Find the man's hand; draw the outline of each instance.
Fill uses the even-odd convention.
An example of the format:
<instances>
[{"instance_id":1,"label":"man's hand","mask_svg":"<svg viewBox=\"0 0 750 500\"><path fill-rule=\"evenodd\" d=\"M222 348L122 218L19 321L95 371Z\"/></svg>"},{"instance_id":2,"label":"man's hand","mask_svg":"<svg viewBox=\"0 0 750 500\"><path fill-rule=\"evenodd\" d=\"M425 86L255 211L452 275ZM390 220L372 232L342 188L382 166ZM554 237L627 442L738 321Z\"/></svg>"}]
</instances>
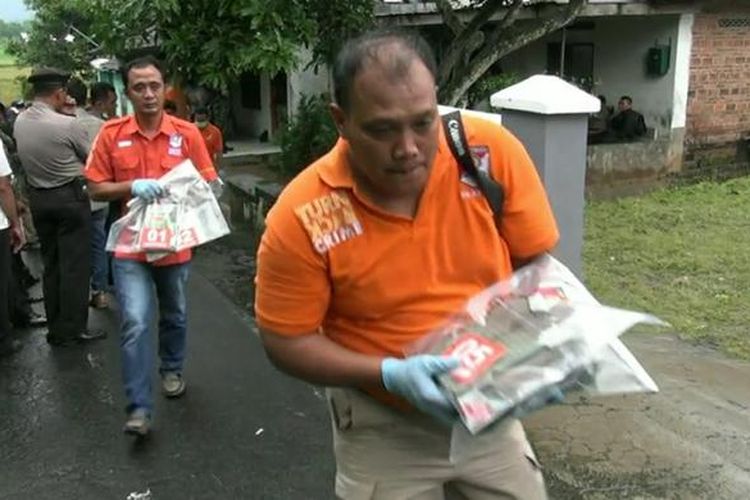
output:
<instances>
[{"instance_id":1,"label":"man's hand","mask_svg":"<svg viewBox=\"0 0 750 500\"><path fill-rule=\"evenodd\" d=\"M381 374L384 387L390 392L402 396L419 409L428 414L449 425L455 421L457 414L450 401L438 386L435 377L443 373L449 372L459 366L459 359L447 356L420 355L404 359L387 358L381 362Z\"/></svg>"},{"instance_id":2,"label":"man's hand","mask_svg":"<svg viewBox=\"0 0 750 500\"><path fill-rule=\"evenodd\" d=\"M23 247L26 243L26 239L25 232L21 224L16 224L10 228L10 238L11 248L14 253L18 253Z\"/></svg>"},{"instance_id":3,"label":"man's hand","mask_svg":"<svg viewBox=\"0 0 750 500\"><path fill-rule=\"evenodd\" d=\"M159 183L159 182L153 179L137 179L132 182L131 189L131 193L134 197L138 197L150 202L164 195L164 188Z\"/></svg>"},{"instance_id":4,"label":"man's hand","mask_svg":"<svg viewBox=\"0 0 750 500\"><path fill-rule=\"evenodd\" d=\"M28 207L24 202L19 199L21 198L16 197L16 201L17 211L18 215L25 215L28 211Z\"/></svg>"}]
</instances>

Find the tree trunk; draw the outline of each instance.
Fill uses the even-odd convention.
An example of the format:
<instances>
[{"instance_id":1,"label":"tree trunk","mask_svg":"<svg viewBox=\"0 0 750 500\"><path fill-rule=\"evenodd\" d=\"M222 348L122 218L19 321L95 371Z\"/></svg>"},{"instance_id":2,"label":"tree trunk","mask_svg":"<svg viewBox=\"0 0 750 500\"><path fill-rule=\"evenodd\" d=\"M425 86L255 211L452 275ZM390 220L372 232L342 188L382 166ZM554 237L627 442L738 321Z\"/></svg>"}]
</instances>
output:
<instances>
[{"instance_id":1,"label":"tree trunk","mask_svg":"<svg viewBox=\"0 0 750 500\"><path fill-rule=\"evenodd\" d=\"M470 59L466 65L461 67L462 71L455 71L444 81L440 81L439 95L441 104L455 106L466 94L471 86L496 62L506 55L570 23L587 4L587 0L571 0L567 7L563 8L553 15L546 18L530 22L526 26L516 24L509 29L504 26L508 23L503 22L495 31L485 38L484 46L474 55ZM442 71L439 76L444 76Z\"/></svg>"}]
</instances>

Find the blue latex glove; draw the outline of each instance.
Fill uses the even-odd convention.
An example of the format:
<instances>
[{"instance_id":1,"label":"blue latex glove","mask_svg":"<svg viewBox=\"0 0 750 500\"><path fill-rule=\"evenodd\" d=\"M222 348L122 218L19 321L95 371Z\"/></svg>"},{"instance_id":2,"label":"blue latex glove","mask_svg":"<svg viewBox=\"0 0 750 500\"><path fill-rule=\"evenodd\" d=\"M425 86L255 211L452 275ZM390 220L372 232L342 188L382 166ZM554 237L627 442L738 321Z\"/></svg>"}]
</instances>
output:
<instances>
[{"instance_id":1,"label":"blue latex glove","mask_svg":"<svg viewBox=\"0 0 750 500\"><path fill-rule=\"evenodd\" d=\"M447 356L419 355L405 359L387 358L381 362L381 375L385 388L390 392L403 397L419 409L445 423L451 425L456 419L457 413L450 401L437 384L435 377L459 367L459 359Z\"/></svg>"},{"instance_id":2,"label":"blue latex glove","mask_svg":"<svg viewBox=\"0 0 750 500\"><path fill-rule=\"evenodd\" d=\"M134 197L138 197L150 202L156 199L164 194L164 189L155 179L137 179L132 182L131 188L131 192Z\"/></svg>"}]
</instances>

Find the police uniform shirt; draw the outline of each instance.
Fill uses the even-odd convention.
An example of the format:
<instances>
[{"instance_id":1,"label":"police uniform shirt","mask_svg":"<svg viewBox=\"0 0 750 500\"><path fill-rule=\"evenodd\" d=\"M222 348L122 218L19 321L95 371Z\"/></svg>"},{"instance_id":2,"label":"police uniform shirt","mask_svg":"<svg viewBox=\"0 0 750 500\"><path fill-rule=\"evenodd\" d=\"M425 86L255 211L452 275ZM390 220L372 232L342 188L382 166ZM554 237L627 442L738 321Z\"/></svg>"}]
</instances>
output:
<instances>
[{"instance_id":1,"label":"police uniform shirt","mask_svg":"<svg viewBox=\"0 0 750 500\"><path fill-rule=\"evenodd\" d=\"M92 145L95 139L105 122L101 117L80 107L76 108L76 116L74 120L73 126L81 129L85 135L87 144L87 151L90 151ZM92 212L103 209L109 206L109 202L101 202L91 200L91 208Z\"/></svg>"},{"instance_id":2,"label":"police uniform shirt","mask_svg":"<svg viewBox=\"0 0 750 500\"><path fill-rule=\"evenodd\" d=\"M35 100L32 106L18 116L15 123L14 132L18 154L27 176L27 181L32 187L46 189L62 186L81 176L85 160L88 153L88 146L85 131L74 123L74 118L57 112L49 104Z\"/></svg>"}]
</instances>

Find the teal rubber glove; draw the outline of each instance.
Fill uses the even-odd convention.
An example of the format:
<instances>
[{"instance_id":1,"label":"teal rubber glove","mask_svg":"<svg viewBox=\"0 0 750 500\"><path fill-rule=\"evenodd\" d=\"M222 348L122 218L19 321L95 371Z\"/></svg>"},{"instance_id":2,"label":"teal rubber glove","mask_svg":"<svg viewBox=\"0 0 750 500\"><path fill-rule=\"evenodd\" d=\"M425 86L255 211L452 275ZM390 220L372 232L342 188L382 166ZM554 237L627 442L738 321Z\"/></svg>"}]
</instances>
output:
<instances>
[{"instance_id":1,"label":"teal rubber glove","mask_svg":"<svg viewBox=\"0 0 750 500\"><path fill-rule=\"evenodd\" d=\"M388 391L404 398L420 410L449 425L455 421L458 415L451 402L437 384L435 377L441 374L451 371L459 366L459 359L447 356L420 355L404 359L390 358L384 359L381 364L381 375L384 386Z\"/></svg>"},{"instance_id":2,"label":"teal rubber glove","mask_svg":"<svg viewBox=\"0 0 750 500\"><path fill-rule=\"evenodd\" d=\"M164 194L164 189L155 179L137 179L132 182L131 188L131 192L134 197L138 197L150 202L156 199Z\"/></svg>"}]
</instances>

